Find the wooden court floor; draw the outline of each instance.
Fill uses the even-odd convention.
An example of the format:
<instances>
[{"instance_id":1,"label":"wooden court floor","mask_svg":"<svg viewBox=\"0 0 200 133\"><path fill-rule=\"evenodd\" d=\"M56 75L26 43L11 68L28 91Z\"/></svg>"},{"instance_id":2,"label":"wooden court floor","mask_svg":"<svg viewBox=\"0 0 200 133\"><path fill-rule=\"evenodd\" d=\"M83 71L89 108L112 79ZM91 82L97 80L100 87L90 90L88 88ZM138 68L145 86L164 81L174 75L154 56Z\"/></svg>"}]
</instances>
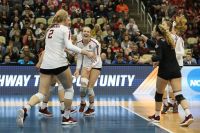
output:
<instances>
[{"instance_id":1,"label":"wooden court floor","mask_svg":"<svg viewBox=\"0 0 200 133\"><path fill-rule=\"evenodd\" d=\"M197 101L190 101L190 103L191 111L193 115L195 120L190 127L181 127L180 128L179 123L184 117L184 113L180 106L179 109L180 114L174 114L170 112L161 116L161 122L160 124L156 124L156 126L168 132L177 133L200 133L200 126L199 128L200 122L200 103ZM139 101L131 100L126 100L128 99L123 100L119 99L119 100L114 99L114 100L106 98L105 100L95 101L95 106L99 109L101 109L107 107L119 107L124 109L131 114L137 115L139 117L145 121L146 121L146 124L151 124L155 126L155 124L148 122L147 116L152 115L154 112L154 101L152 100L143 100ZM27 99L19 100L16 101L16 99L13 99L9 100L0 100L0 106L1 108L8 107L13 107L18 108L26 103ZM53 108L59 106L59 102L56 100L52 100L54 101L50 101L48 105ZM73 106L79 106L79 102L78 100L73 102ZM4 116L7 117L11 117L9 116ZM15 111L16 110L12 111L15 112Z\"/></svg>"}]
</instances>

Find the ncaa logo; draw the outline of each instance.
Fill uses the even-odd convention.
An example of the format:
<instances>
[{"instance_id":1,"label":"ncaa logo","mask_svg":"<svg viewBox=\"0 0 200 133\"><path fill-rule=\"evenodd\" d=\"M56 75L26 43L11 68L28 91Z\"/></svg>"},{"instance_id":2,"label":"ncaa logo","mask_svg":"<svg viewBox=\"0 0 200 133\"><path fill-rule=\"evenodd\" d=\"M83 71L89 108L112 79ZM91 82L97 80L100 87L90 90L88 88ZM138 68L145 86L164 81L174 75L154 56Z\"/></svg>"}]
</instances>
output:
<instances>
[{"instance_id":1,"label":"ncaa logo","mask_svg":"<svg viewBox=\"0 0 200 133\"><path fill-rule=\"evenodd\" d=\"M187 80L188 84L192 90L197 91L195 92L200 92L200 69L195 69L191 71L188 75Z\"/></svg>"}]
</instances>

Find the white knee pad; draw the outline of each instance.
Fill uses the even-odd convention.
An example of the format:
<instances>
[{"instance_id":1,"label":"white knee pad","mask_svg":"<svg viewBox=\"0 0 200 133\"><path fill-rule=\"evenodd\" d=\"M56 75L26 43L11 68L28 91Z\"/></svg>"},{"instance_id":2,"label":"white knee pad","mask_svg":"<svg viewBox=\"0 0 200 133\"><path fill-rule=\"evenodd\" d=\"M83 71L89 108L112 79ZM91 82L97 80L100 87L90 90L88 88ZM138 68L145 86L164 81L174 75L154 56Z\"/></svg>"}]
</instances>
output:
<instances>
[{"instance_id":1,"label":"white knee pad","mask_svg":"<svg viewBox=\"0 0 200 133\"><path fill-rule=\"evenodd\" d=\"M88 85L89 80L86 78L81 78L81 87L87 87Z\"/></svg>"},{"instance_id":2,"label":"white knee pad","mask_svg":"<svg viewBox=\"0 0 200 133\"><path fill-rule=\"evenodd\" d=\"M64 97L65 99L69 99L72 100L74 95L74 91L73 86L71 88L65 89L65 93Z\"/></svg>"},{"instance_id":3,"label":"white knee pad","mask_svg":"<svg viewBox=\"0 0 200 133\"><path fill-rule=\"evenodd\" d=\"M41 102L43 101L45 97L42 93L39 92L35 94L36 98L37 96Z\"/></svg>"},{"instance_id":4,"label":"white knee pad","mask_svg":"<svg viewBox=\"0 0 200 133\"><path fill-rule=\"evenodd\" d=\"M93 89L88 89L88 95L91 96L95 96L95 94Z\"/></svg>"},{"instance_id":5,"label":"white knee pad","mask_svg":"<svg viewBox=\"0 0 200 133\"><path fill-rule=\"evenodd\" d=\"M58 91L64 90L64 86L63 88L62 84L58 84Z\"/></svg>"}]
</instances>

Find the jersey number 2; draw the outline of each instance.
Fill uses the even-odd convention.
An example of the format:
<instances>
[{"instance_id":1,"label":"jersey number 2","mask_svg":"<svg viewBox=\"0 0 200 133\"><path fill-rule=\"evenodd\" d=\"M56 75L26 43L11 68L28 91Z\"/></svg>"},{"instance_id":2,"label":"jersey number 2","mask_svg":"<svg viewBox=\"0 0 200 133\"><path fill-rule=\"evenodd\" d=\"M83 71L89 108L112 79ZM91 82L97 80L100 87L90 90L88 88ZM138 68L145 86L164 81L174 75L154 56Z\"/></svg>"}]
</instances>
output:
<instances>
[{"instance_id":1,"label":"jersey number 2","mask_svg":"<svg viewBox=\"0 0 200 133\"><path fill-rule=\"evenodd\" d=\"M48 36L48 38L52 38L52 33L53 35L54 30L50 30Z\"/></svg>"}]
</instances>

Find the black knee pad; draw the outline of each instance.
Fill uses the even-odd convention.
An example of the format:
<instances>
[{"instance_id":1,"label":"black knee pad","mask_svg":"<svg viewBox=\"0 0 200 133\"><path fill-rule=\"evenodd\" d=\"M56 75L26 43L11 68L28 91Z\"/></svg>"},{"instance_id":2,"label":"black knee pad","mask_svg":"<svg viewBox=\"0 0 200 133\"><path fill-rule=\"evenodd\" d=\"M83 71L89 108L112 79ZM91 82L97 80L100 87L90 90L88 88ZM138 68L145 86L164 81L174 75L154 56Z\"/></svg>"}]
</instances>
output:
<instances>
[{"instance_id":1,"label":"black knee pad","mask_svg":"<svg viewBox=\"0 0 200 133\"><path fill-rule=\"evenodd\" d=\"M156 92L155 97L155 101L158 102L162 102L162 100L163 94L160 94Z\"/></svg>"},{"instance_id":2,"label":"black knee pad","mask_svg":"<svg viewBox=\"0 0 200 133\"><path fill-rule=\"evenodd\" d=\"M181 102L181 101L185 99L182 94L178 94L180 95L175 96L175 98L179 105Z\"/></svg>"}]
</instances>

